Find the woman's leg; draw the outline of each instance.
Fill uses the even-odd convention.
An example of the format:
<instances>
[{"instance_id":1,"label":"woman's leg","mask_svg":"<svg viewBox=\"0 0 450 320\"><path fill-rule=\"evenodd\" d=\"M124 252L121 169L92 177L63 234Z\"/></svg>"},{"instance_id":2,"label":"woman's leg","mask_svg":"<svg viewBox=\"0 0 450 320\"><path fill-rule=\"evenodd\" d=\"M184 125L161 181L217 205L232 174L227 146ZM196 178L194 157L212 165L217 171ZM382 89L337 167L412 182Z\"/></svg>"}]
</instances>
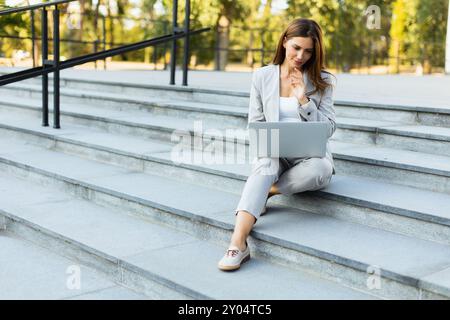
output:
<instances>
[{"instance_id":1,"label":"woman's leg","mask_svg":"<svg viewBox=\"0 0 450 320\"><path fill-rule=\"evenodd\" d=\"M242 195L236 210L236 219L234 231L231 240L230 246L238 247L241 251L246 248L246 240L254 224L255 224L261 213L265 204L270 191L273 191L273 185L286 167L283 160L272 158L260 158L253 167L252 172L247 180L243 190Z\"/></svg>"},{"instance_id":2,"label":"woman's leg","mask_svg":"<svg viewBox=\"0 0 450 320\"><path fill-rule=\"evenodd\" d=\"M235 227L230 243L230 247L237 247L240 251L244 251L246 248L246 240L252 229L252 228L256 221L256 218L251 214L246 211L241 210L237 213L236 218Z\"/></svg>"},{"instance_id":3,"label":"woman's leg","mask_svg":"<svg viewBox=\"0 0 450 320\"><path fill-rule=\"evenodd\" d=\"M332 175L332 163L325 157L323 158L309 158L305 159L299 158L294 160L291 167L282 173L275 185L279 192L288 195L300 192L316 190L326 187L330 182Z\"/></svg>"}]
</instances>

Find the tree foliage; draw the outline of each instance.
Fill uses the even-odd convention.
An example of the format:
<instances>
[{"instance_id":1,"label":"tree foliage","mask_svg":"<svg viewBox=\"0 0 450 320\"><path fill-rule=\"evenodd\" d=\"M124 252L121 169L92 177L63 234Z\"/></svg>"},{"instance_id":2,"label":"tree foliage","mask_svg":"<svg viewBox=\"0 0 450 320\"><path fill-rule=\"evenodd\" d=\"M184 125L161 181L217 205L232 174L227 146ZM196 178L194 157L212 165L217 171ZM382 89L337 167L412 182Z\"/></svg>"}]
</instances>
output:
<instances>
[{"instance_id":1,"label":"tree foliage","mask_svg":"<svg viewBox=\"0 0 450 320\"><path fill-rule=\"evenodd\" d=\"M225 63L241 63L254 66L270 62L282 31L292 19L300 17L315 19L322 27L327 55L327 65L344 71L368 65L390 65L395 72L405 65L421 65L427 73L434 67L444 67L446 29L449 0L286 0L286 10L274 10L275 0L191 0L191 28L212 27L212 32L190 37L192 66L203 64L222 68ZM61 19L62 38L80 41L77 43L63 43L62 48L63 55L70 57L94 51L93 41L99 41L98 49L102 48L101 42L106 38L107 47L143 40L172 32L172 0L79 0L79 28L73 28L67 21L69 12ZM30 36L30 19L28 14L1 16L0 26L2 35ZM114 59L150 61L154 55L160 61L167 58L168 51L159 46L156 52L151 48ZM9 55L13 48L22 47L30 51L30 41L0 38L0 50L5 55ZM365 11L370 5L377 5L381 10L380 29L368 29ZM185 1L179 0L178 22L181 27L184 23ZM36 17L36 31L40 32L39 17ZM219 54L218 48L225 49Z\"/></svg>"}]
</instances>

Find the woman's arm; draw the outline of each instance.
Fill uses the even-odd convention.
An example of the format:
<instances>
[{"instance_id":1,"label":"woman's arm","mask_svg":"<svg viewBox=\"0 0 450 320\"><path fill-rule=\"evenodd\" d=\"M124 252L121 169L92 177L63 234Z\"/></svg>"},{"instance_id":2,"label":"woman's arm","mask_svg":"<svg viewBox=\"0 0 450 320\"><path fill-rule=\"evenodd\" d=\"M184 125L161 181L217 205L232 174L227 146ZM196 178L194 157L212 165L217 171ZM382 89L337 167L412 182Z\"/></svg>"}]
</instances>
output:
<instances>
[{"instance_id":1,"label":"woman's arm","mask_svg":"<svg viewBox=\"0 0 450 320\"><path fill-rule=\"evenodd\" d=\"M334 88L335 84L329 77L331 85L328 87L323 94L320 99L319 105L317 106L316 102L312 99L307 103L303 105L299 104L298 109L299 114L303 117L309 121L321 121L330 123L329 138L333 135L336 129L336 125L334 103Z\"/></svg>"},{"instance_id":2,"label":"woman's arm","mask_svg":"<svg viewBox=\"0 0 450 320\"><path fill-rule=\"evenodd\" d=\"M261 97L261 87L260 82L261 80L257 70L252 74L252 83L251 87L249 104L248 123L253 122L262 121L266 121L263 111L263 105ZM248 129L248 124L247 127Z\"/></svg>"}]
</instances>

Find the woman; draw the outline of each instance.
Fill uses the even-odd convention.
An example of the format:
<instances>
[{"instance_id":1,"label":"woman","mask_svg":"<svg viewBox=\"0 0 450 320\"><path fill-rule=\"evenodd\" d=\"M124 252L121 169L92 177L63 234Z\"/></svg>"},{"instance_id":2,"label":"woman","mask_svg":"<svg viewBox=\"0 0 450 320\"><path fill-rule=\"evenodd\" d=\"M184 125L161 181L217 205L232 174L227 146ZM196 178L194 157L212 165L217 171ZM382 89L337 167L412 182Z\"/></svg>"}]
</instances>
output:
<instances>
[{"instance_id":1,"label":"woman","mask_svg":"<svg viewBox=\"0 0 450 320\"><path fill-rule=\"evenodd\" d=\"M295 19L288 26L280 38L275 56L272 64L261 68L254 72L252 82L249 107L249 122L260 121L323 121L329 123L329 138L335 132L335 112L333 106L333 76L324 70L324 51L321 28L315 21L307 19ZM218 263L219 269L226 271L238 269L243 262L250 260L250 252L246 240L254 224L264 212L267 199L274 195L281 194L288 195L304 191L320 189L328 185L335 170L332 156L328 144L325 158L258 158L244 187L240 201L235 212L236 222L230 245L225 255Z\"/></svg>"}]
</instances>

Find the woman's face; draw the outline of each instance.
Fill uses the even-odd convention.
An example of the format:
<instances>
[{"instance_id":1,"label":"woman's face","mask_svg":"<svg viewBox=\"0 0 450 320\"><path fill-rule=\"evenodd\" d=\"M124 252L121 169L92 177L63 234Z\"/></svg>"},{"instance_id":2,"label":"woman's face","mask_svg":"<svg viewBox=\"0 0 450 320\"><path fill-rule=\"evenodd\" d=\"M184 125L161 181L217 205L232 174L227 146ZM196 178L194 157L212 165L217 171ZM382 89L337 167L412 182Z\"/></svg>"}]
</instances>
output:
<instances>
[{"instance_id":1,"label":"woman's face","mask_svg":"<svg viewBox=\"0 0 450 320\"><path fill-rule=\"evenodd\" d=\"M309 37L294 37L287 40L284 40L283 45L286 50L286 54L285 59L292 68L300 69L311 57L313 53L314 49L314 45L313 40Z\"/></svg>"}]
</instances>

